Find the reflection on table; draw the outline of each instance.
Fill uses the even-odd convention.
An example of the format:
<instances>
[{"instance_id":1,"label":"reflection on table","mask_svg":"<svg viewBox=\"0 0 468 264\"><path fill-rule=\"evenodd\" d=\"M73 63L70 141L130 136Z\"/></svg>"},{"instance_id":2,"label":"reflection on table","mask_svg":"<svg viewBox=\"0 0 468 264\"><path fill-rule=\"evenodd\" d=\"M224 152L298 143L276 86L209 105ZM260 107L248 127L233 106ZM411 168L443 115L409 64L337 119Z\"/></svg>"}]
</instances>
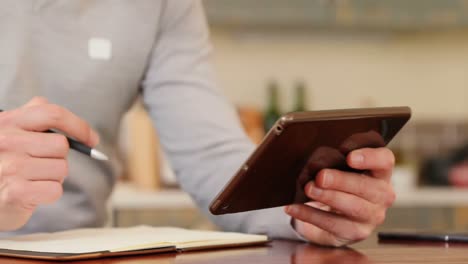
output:
<instances>
[{"instance_id":1,"label":"reflection on table","mask_svg":"<svg viewBox=\"0 0 468 264\"><path fill-rule=\"evenodd\" d=\"M77 261L72 263L95 264L128 264L173 263L177 264L202 263L221 263L225 264L236 263L244 264L249 263L259 264L264 263L312 263L316 264L329 263L338 264L342 263L351 264L408 263L468 263L468 244L420 243L405 242L401 243L378 243L375 237L352 246L343 248L334 248L320 247L305 243L289 241L274 241L267 246L236 248L222 250L206 251L183 252L176 254L148 255L142 256L109 258L87 261ZM46 262L9 258L0 258L0 264L33 264Z\"/></svg>"}]
</instances>

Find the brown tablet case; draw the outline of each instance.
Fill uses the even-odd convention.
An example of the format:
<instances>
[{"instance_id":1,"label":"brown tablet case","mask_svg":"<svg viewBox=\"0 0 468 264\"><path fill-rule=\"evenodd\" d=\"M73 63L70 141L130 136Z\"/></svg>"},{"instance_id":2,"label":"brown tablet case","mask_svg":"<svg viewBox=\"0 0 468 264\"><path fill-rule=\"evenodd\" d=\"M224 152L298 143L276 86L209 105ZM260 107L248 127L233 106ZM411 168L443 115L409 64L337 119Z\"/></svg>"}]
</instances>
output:
<instances>
[{"instance_id":1,"label":"brown tablet case","mask_svg":"<svg viewBox=\"0 0 468 264\"><path fill-rule=\"evenodd\" d=\"M318 111L291 113L280 118L266 136L256 150L240 168L230 181L211 203L210 211L216 215L282 206L295 203L304 203L309 201L303 190L306 183L313 180L317 172L324 168L333 168L343 170L354 171L345 163L346 155L352 150L368 147L374 148L386 146L411 117L411 110L407 107L387 107L383 108L351 109Z\"/></svg>"}]
</instances>

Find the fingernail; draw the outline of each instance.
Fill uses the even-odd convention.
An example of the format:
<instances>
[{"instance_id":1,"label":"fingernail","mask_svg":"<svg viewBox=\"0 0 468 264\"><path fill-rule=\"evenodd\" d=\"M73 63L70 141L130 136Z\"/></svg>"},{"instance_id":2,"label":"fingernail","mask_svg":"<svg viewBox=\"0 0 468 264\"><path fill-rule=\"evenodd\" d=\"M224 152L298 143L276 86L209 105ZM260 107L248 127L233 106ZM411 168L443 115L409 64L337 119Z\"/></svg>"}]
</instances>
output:
<instances>
[{"instance_id":1,"label":"fingernail","mask_svg":"<svg viewBox=\"0 0 468 264\"><path fill-rule=\"evenodd\" d=\"M311 184L309 188L309 194L314 197L317 197L321 195L323 191L323 190L317 187L313 184Z\"/></svg>"},{"instance_id":2,"label":"fingernail","mask_svg":"<svg viewBox=\"0 0 468 264\"><path fill-rule=\"evenodd\" d=\"M358 153L353 153L351 157L351 161L355 164L359 164L363 163L364 159L364 156L362 154Z\"/></svg>"},{"instance_id":3,"label":"fingernail","mask_svg":"<svg viewBox=\"0 0 468 264\"><path fill-rule=\"evenodd\" d=\"M297 208L295 206L291 205L287 206L286 207L286 212L290 214L294 214L297 213Z\"/></svg>"},{"instance_id":4,"label":"fingernail","mask_svg":"<svg viewBox=\"0 0 468 264\"><path fill-rule=\"evenodd\" d=\"M327 187L331 185L333 181L333 177L334 177L332 172L327 170L325 171L324 172L324 173L322 181L322 187Z\"/></svg>"}]
</instances>

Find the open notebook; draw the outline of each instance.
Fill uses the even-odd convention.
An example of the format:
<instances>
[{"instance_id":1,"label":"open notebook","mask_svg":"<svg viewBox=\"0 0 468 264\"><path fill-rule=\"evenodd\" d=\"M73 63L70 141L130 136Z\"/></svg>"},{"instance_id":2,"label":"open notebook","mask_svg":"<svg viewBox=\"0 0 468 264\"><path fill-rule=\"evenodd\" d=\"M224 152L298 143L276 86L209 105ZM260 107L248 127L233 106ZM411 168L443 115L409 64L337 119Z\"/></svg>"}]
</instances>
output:
<instances>
[{"instance_id":1,"label":"open notebook","mask_svg":"<svg viewBox=\"0 0 468 264\"><path fill-rule=\"evenodd\" d=\"M0 256L9 256L27 258L54 260L62 260L85 259L112 256L170 252L241 246L266 244L268 240L267 236L236 233L205 231L200 231L169 227L159 227L140 226L128 228L100 228L80 229L51 233L40 233L13 237L0 240Z\"/></svg>"}]
</instances>

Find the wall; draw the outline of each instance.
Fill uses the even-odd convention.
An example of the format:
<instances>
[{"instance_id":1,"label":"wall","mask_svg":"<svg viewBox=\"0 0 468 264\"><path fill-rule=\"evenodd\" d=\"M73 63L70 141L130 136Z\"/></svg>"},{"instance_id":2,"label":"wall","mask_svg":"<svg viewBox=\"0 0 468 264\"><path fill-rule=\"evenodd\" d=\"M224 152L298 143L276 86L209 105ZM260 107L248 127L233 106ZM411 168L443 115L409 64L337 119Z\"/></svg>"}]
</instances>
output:
<instances>
[{"instance_id":1,"label":"wall","mask_svg":"<svg viewBox=\"0 0 468 264\"><path fill-rule=\"evenodd\" d=\"M254 32L232 31L216 28L211 30L215 50L215 61L220 83L228 97L237 104L255 106L263 109L266 102L265 89L266 81L272 77L276 78L282 86L282 107L287 112L292 104L292 85L297 78L304 78L312 92L309 99L310 108L323 109L357 107L370 100L377 106L408 105L412 107L415 119L468 119L468 31L433 32L400 34L388 33L362 33L290 32L279 31L265 32Z\"/></svg>"}]
</instances>

